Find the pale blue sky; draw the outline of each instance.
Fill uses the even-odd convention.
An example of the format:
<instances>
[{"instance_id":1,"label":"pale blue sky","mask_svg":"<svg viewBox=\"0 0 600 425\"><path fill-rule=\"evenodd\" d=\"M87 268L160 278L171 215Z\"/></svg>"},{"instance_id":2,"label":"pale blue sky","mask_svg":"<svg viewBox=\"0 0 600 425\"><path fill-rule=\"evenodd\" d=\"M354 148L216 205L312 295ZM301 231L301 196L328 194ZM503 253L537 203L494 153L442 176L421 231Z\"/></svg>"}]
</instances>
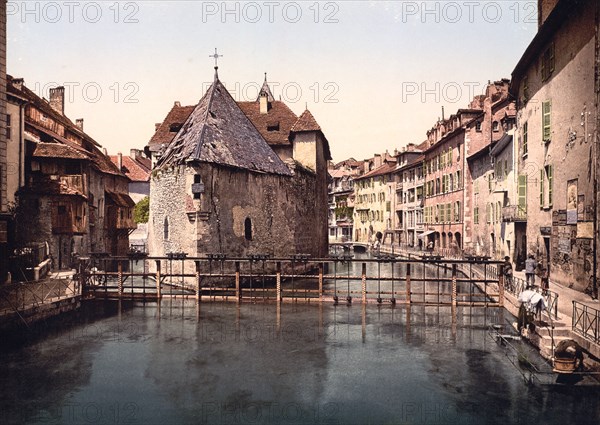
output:
<instances>
[{"instance_id":1,"label":"pale blue sky","mask_svg":"<svg viewBox=\"0 0 600 425\"><path fill-rule=\"evenodd\" d=\"M139 2L8 2L8 73L24 79L27 86L47 98L47 89L56 83L67 85L66 115L72 119L84 117L86 131L112 153L145 146L154 131L154 123L162 121L176 99L188 105L198 102L213 77L213 61L209 56L216 46L223 56L219 61L219 77L238 100L251 100L267 71L275 97L281 96L298 115L308 105L329 139L335 161L352 156L359 159L425 139L425 134L441 114L443 104L447 115L467 105L471 95L481 93L486 81L508 77L537 29L535 1L383 2L228 2L229 13L224 14L223 2L161 1ZM423 103L423 89L429 91Z\"/></svg>"}]
</instances>

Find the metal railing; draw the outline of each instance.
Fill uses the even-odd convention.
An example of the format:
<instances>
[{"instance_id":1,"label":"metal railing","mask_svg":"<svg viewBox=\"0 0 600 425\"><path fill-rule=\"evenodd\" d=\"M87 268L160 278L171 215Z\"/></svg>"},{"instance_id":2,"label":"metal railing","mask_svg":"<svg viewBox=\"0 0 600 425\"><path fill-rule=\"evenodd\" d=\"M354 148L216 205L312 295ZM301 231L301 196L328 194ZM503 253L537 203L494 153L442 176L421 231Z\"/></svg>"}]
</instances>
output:
<instances>
[{"instance_id":1,"label":"metal railing","mask_svg":"<svg viewBox=\"0 0 600 425\"><path fill-rule=\"evenodd\" d=\"M595 343L600 343L600 310L578 302L574 300L573 303L572 326L572 330L586 339Z\"/></svg>"},{"instance_id":2,"label":"metal railing","mask_svg":"<svg viewBox=\"0 0 600 425\"><path fill-rule=\"evenodd\" d=\"M514 296L518 298L519 294L528 289L540 293L544 299L546 306L546 310L551 317L558 320L558 300L559 294L549 290L544 291L538 287L528 287L526 281L518 277L514 276L509 280L505 279L505 291L510 293Z\"/></svg>"},{"instance_id":3,"label":"metal railing","mask_svg":"<svg viewBox=\"0 0 600 425\"><path fill-rule=\"evenodd\" d=\"M52 303L58 300L69 298L81 295L81 285L77 280L67 279L47 279L34 282L23 282L5 285L0 286L0 315L15 312L20 312L30 308Z\"/></svg>"}]
</instances>

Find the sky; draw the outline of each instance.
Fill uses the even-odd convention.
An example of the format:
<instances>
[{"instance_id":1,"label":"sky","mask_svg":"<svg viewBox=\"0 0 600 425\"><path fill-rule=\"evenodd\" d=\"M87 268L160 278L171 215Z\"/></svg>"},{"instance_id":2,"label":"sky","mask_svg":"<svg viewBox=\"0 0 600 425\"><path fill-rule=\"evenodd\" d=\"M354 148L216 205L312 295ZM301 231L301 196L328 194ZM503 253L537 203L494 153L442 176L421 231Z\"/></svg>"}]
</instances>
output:
<instances>
[{"instance_id":1,"label":"sky","mask_svg":"<svg viewBox=\"0 0 600 425\"><path fill-rule=\"evenodd\" d=\"M183 105L196 104L213 80L215 62L210 56L218 49L219 78L237 100L254 100L266 75L274 96L284 101L298 116L307 107L318 121L329 142L334 162L353 157L359 160L425 140L427 132L441 116L442 105L446 116L467 105L473 96L483 93L486 82L508 77L537 30L537 1L322 1L258 1L254 2L148 1L7 1L7 72L14 77L24 78L26 86L47 99L49 88L64 84L66 100L65 113L72 120L84 118L84 130L112 154L146 146L157 123L162 121L176 100Z\"/></svg>"}]
</instances>

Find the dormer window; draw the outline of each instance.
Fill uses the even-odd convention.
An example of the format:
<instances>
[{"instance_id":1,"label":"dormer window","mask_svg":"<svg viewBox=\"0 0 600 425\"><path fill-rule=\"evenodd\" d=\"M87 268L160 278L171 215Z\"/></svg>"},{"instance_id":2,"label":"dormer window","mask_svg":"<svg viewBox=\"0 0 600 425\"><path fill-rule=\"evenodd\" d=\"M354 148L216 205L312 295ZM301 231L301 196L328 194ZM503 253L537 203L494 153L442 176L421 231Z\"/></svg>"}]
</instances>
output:
<instances>
[{"instance_id":1,"label":"dormer window","mask_svg":"<svg viewBox=\"0 0 600 425\"><path fill-rule=\"evenodd\" d=\"M267 123L267 131L271 132L280 130L280 123L278 122Z\"/></svg>"}]
</instances>

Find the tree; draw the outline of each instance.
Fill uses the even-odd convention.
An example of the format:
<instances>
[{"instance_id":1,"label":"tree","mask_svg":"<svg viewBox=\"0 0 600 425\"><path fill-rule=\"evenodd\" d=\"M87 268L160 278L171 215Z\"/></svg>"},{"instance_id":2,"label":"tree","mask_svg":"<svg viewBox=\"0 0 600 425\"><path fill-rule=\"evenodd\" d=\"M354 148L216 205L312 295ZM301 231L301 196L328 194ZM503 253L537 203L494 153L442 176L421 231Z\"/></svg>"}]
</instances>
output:
<instances>
[{"instance_id":1,"label":"tree","mask_svg":"<svg viewBox=\"0 0 600 425\"><path fill-rule=\"evenodd\" d=\"M135 205L134 210L134 221L137 223L147 223L149 218L149 203L150 201L148 196L147 196L141 200Z\"/></svg>"}]
</instances>

